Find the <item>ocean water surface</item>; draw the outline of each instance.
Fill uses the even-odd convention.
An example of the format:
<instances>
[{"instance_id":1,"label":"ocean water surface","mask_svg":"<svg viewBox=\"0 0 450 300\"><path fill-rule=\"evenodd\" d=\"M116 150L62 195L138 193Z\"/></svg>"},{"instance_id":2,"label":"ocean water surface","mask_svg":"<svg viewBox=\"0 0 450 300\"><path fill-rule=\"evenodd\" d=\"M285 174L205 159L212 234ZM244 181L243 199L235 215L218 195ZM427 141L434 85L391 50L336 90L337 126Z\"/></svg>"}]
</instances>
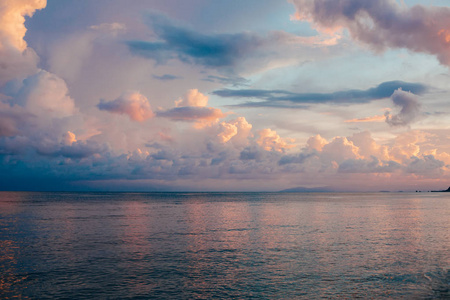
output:
<instances>
[{"instance_id":1,"label":"ocean water surface","mask_svg":"<svg viewBox=\"0 0 450 300\"><path fill-rule=\"evenodd\" d=\"M318 299L322 298L407 299L450 299L450 193L385 193L361 194L327 193L63 193L0 192L0 299L172 299Z\"/></svg>"}]
</instances>

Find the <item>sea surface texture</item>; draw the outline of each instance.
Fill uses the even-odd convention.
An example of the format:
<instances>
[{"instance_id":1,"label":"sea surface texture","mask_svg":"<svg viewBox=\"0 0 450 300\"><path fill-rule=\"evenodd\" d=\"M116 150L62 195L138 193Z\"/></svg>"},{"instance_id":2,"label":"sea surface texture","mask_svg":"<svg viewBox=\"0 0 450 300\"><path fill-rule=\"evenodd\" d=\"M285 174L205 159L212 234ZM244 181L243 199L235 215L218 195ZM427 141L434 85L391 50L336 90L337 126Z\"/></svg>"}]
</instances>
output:
<instances>
[{"instance_id":1,"label":"sea surface texture","mask_svg":"<svg viewBox=\"0 0 450 300\"><path fill-rule=\"evenodd\" d=\"M450 193L385 193L363 194L325 193L308 194L304 193L50 193L0 192L0 299L278 299L362 298L367 299L450 299Z\"/></svg>"}]
</instances>

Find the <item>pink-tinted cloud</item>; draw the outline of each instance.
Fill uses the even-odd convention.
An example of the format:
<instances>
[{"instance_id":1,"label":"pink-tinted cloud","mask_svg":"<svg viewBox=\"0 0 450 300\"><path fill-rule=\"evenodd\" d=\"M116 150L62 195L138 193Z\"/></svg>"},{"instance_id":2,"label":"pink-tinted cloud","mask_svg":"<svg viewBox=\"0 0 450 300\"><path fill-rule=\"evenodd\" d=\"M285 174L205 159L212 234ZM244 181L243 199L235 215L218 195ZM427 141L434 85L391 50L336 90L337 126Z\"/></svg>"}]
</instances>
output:
<instances>
[{"instance_id":1,"label":"pink-tinted cloud","mask_svg":"<svg viewBox=\"0 0 450 300\"><path fill-rule=\"evenodd\" d=\"M139 122L142 122L154 116L154 114L152 110L149 102L147 98L138 92L127 92L120 97L112 101L107 102L103 100L98 104L98 108L112 113L119 114L123 114L128 115L131 120Z\"/></svg>"},{"instance_id":2,"label":"pink-tinted cloud","mask_svg":"<svg viewBox=\"0 0 450 300\"><path fill-rule=\"evenodd\" d=\"M63 143L66 145L71 145L75 142L77 142L76 136L73 132L69 131L67 131L63 136Z\"/></svg>"},{"instance_id":3,"label":"pink-tinted cloud","mask_svg":"<svg viewBox=\"0 0 450 300\"><path fill-rule=\"evenodd\" d=\"M384 115L377 115L368 117L362 118L360 118L345 120L346 123L352 123L369 122L383 122L386 120L386 116Z\"/></svg>"},{"instance_id":4,"label":"pink-tinted cloud","mask_svg":"<svg viewBox=\"0 0 450 300\"><path fill-rule=\"evenodd\" d=\"M24 37L27 30L25 26L25 16L32 16L35 11L46 7L46 0L3 0L0 5L0 87L7 82L18 77L23 77L33 73L36 69L38 58L33 49L27 48L27 44Z\"/></svg>"},{"instance_id":5,"label":"pink-tinted cloud","mask_svg":"<svg viewBox=\"0 0 450 300\"><path fill-rule=\"evenodd\" d=\"M226 117L227 114L216 108L206 106L208 102L208 97L200 92L196 89L189 89L183 97L175 101L175 107L167 110L162 110L157 112L157 116L170 119L176 121L194 122L196 128L202 128L210 124L218 122L222 118Z\"/></svg>"},{"instance_id":6,"label":"pink-tinted cloud","mask_svg":"<svg viewBox=\"0 0 450 300\"><path fill-rule=\"evenodd\" d=\"M288 149L295 147L293 143L293 139L285 138L280 137L277 132L269 128L267 128L258 132L259 136L257 142L264 150L269 151L285 152Z\"/></svg>"},{"instance_id":7,"label":"pink-tinted cloud","mask_svg":"<svg viewBox=\"0 0 450 300\"><path fill-rule=\"evenodd\" d=\"M251 131L253 126L243 117L239 117L234 120L227 122L223 122L219 123L220 131L217 136L219 137L220 142L225 143L231 140L232 142L241 146L248 144L248 138L252 135Z\"/></svg>"},{"instance_id":8,"label":"pink-tinted cloud","mask_svg":"<svg viewBox=\"0 0 450 300\"><path fill-rule=\"evenodd\" d=\"M432 54L436 56L443 65L450 65L450 7L426 7L419 4L409 8L401 5L396 1L389 0L291 0L297 10L294 18L312 22L318 30L333 33L343 28L348 30L353 38L360 42L368 45L377 51L381 51L390 48L406 48L412 51Z\"/></svg>"},{"instance_id":9,"label":"pink-tinted cloud","mask_svg":"<svg viewBox=\"0 0 450 300\"><path fill-rule=\"evenodd\" d=\"M21 51L25 51L27 44L23 39L27 30L24 24L25 22L25 16L31 17L35 11L44 8L46 5L46 0L3 0L0 6L0 39L3 47L9 45Z\"/></svg>"}]
</instances>

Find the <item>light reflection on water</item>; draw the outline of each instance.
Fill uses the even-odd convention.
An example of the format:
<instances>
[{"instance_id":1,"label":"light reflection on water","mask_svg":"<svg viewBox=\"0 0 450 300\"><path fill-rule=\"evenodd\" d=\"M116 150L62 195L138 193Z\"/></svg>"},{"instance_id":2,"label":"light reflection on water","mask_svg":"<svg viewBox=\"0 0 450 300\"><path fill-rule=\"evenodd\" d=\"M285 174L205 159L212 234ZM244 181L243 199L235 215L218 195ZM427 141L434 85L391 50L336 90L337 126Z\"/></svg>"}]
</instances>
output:
<instances>
[{"instance_id":1,"label":"light reflection on water","mask_svg":"<svg viewBox=\"0 0 450 300\"><path fill-rule=\"evenodd\" d=\"M20 193L0 192L0 298L8 299L16 297L39 299L62 298L151 298L172 299L251 298L285 299L306 298L446 298L450 297L450 232L449 228L450 194L340 194L212 193L161 193L157 194L133 193Z\"/></svg>"}]
</instances>

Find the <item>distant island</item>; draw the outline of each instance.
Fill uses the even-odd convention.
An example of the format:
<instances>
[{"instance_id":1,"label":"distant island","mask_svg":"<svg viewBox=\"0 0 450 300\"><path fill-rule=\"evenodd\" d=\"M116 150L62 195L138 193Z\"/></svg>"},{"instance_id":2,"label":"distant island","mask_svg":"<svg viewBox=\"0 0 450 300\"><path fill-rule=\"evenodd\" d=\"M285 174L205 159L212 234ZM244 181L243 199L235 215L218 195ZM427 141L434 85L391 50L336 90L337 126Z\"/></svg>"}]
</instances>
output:
<instances>
[{"instance_id":1,"label":"distant island","mask_svg":"<svg viewBox=\"0 0 450 300\"><path fill-rule=\"evenodd\" d=\"M450 192L450 186L447 190L433 191L430 192Z\"/></svg>"}]
</instances>

